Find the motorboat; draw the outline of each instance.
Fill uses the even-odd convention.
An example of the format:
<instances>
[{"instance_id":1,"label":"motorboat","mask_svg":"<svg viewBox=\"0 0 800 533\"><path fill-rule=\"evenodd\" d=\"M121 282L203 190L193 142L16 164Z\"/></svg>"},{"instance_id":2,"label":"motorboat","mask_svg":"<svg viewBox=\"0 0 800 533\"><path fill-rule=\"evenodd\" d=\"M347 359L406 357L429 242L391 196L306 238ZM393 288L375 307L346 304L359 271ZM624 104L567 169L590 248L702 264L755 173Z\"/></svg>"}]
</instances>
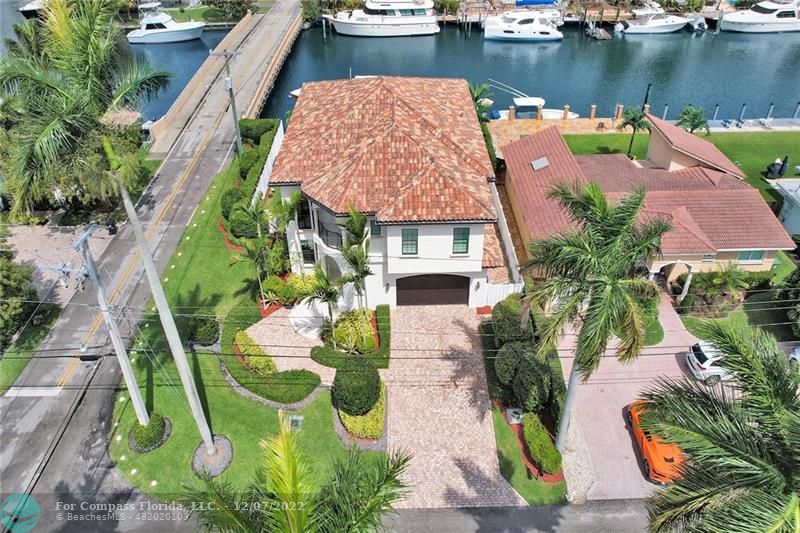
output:
<instances>
[{"instance_id":1,"label":"motorboat","mask_svg":"<svg viewBox=\"0 0 800 533\"><path fill-rule=\"evenodd\" d=\"M747 10L723 15L720 24L720 30L725 31L755 33L787 32L800 31L800 0L793 0L789 2L762 1Z\"/></svg>"},{"instance_id":2,"label":"motorboat","mask_svg":"<svg viewBox=\"0 0 800 533\"><path fill-rule=\"evenodd\" d=\"M540 97L532 97L508 85L489 78L491 88L505 92L512 95L515 109L515 118L528 118L533 119L540 118L546 120L560 120L564 119L564 109L551 109L545 108L545 100ZM494 110L489 114L489 118L495 120L508 120L510 111L506 110ZM567 112L567 119L575 119L581 116L573 112Z\"/></svg>"},{"instance_id":3,"label":"motorboat","mask_svg":"<svg viewBox=\"0 0 800 533\"><path fill-rule=\"evenodd\" d=\"M484 39L489 40L514 41L554 41L563 39L563 34L559 31L550 14L544 11L534 10L512 10L498 16L488 17L484 29Z\"/></svg>"},{"instance_id":4,"label":"motorboat","mask_svg":"<svg viewBox=\"0 0 800 533\"><path fill-rule=\"evenodd\" d=\"M160 10L161 2L149 2L138 5L139 12L140 28L127 33L127 38L130 44L156 44L182 42L200 38L207 23L197 21L177 22L168 14Z\"/></svg>"},{"instance_id":5,"label":"motorboat","mask_svg":"<svg viewBox=\"0 0 800 533\"><path fill-rule=\"evenodd\" d=\"M429 35L437 34L440 30L435 14L433 0L413 0L382 2L371 0L367 0L363 8L350 11L341 11L333 15L324 15L324 18L332 24L338 34L366 37L383 37Z\"/></svg>"},{"instance_id":6,"label":"motorboat","mask_svg":"<svg viewBox=\"0 0 800 533\"><path fill-rule=\"evenodd\" d=\"M678 31L682 29L690 22L689 18L673 15L668 15L664 13L654 14L642 18L638 18L619 22L614 26L615 31L626 34L646 34L669 33Z\"/></svg>"},{"instance_id":7,"label":"motorboat","mask_svg":"<svg viewBox=\"0 0 800 533\"><path fill-rule=\"evenodd\" d=\"M518 17L523 17L534 16L538 18L545 18L556 27L560 27L565 23L564 12L556 7L558 5L550 3L551 4L537 4L534 6L502 12L496 15L489 16L484 18L480 24L484 30L487 24L494 24L500 22L503 16Z\"/></svg>"},{"instance_id":8,"label":"motorboat","mask_svg":"<svg viewBox=\"0 0 800 533\"><path fill-rule=\"evenodd\" d=\"M643 18L648 17L653 15L664 14L665 10L656 2L652 0L646 0L642 6L631 9L631 12L634 18Z\"/></svg>"}]
</instances>

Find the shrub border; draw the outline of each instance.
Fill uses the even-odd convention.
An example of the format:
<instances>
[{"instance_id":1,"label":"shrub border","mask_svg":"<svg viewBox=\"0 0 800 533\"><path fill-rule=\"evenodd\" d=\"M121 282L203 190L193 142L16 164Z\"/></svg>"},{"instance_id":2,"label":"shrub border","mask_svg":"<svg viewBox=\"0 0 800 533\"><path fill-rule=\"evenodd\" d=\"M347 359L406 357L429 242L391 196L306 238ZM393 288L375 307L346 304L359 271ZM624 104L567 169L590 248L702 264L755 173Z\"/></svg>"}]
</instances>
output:
<instances>
[{"instance_id":1,"label":"shrub border","mask_svg":"<svg viewBox=\"0 0 800 533\"><path fill-rule=\"evenodd\" d=\"M170 436L172 431L172 425L171 420L167 417L162 415L165 424L164 431L160 440L156 443L148 447L140 448L133 437L133 425L128 433L128 446L131 451L142 454L155 450L164 444Z\"/></svg>"}]
</instances>

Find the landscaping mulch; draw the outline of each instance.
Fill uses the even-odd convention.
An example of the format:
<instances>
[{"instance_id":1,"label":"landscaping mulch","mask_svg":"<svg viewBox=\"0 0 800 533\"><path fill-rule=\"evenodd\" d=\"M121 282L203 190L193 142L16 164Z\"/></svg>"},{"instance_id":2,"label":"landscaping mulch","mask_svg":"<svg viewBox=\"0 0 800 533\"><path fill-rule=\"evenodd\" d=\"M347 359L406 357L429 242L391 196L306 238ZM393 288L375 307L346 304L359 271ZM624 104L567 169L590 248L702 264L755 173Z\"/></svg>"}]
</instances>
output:
<instances>
[{"instance_id":1,"label":"landscaping mulch","mask_svg":"<svg viewBox=\"0 0 800 533\"><path fill-rule=\"evenodd\" d=\"M222 235L226 246L230 250L241 253L246 250L241 246L236 245L230 242L228 232L222 223L222 221L219 217L216 222L216 226Z\"/></svg>"},{"instance_id":2,"label":"landscaping mulch","mask_svg":"<svg viewBox=\"0 0 800 533\"><path fill-rule=\"evenodd\" d=\"M192 469L195 475L206 473L214 477L218 476L223 473L232 462L233 458L233 447L231 441L227 436L221 434L217 434L212 436L216 451L213 456L209 456L204 443L200 443L193 456L192 463Z\"/></svg>"},{"instance_id":3,"label":"landscaping mulch","mask_svg":"<svg viewBox=\"0 0 800 533\"><path fill-rule=\"evenodd\" d=\"M564 481L563 470L555 474L550 474L543 471L536 467L528 452L527 447L525 443L522 424L510 424L507 417L506 406L501 402L497 400L492 400L492 404L501 412L505 422L517 437L518 443L522 457L527 469L535 478L547 483L559 483Z\"/></svg>"},{"instance_id":4,"label":"landscaping mulch","mask_svg":"<svg viewBox=\"0 0 800 533\"><path fill-rule=\"evenodd\" d=\"M156 443L148 447L140 448L133 438L131 429L128 434L128 445L131 450L137 453L146 453L156 449L163 445L168 439L171 434L172 428L172 424L169 418L163 417L165 425L163 434L160 440Z\"/></svg>"}]
</instances>

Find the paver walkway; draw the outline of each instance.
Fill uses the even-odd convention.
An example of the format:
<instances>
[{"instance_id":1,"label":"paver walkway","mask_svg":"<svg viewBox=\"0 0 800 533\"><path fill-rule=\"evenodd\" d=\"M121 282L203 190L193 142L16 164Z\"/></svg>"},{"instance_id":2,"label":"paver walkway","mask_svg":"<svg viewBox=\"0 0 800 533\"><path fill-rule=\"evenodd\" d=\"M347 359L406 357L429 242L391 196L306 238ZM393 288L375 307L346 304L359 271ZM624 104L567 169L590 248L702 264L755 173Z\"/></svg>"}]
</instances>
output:
<instances>
[{"instance_id":1,"label":"paver walkway","mask_svg":"<svg viewBox=\"0 0 800 533\"><path fill-rule=\"evenodd\" d=\"M665 332L664 340L657 345L646 347L639 358L627 366L618 362L614 356L613 346L607 352L598 369L587 383L579 385L575 414L584 438L595 479L586 496L592 500L645 498L657 487L645 479L635 445L626 426L622 409L637 398L641 392L654 382L657 377L680 377L689 371L684 369L683 355L691 345L698 341L685 328L670 302L669 296L662 292L659 307L659 318ZM565 376L572 370L575 336L567 334L559 345L559 351Z\"/></svg>"},{"instance_id":2,"label":"paver walkway","mask_svg":"<svg viewBox=\"0 0 800 533\"><path fill-rule=\"evenodd\" d=\"M335 373L335 369L323 366L310 359L310 349L323 343L308 338L298 333L290 323L289 318L290 310L282 308L246 329L246 333L268 354L272 355L278 371L301 369L306 369L316 373L320 376L322 384L328 386L332 384Z\"/></svg>"},{"instance_id":3,"label":"paver walkway","mask_svg":"<svg viewBox=\"0 0 800 533\"><path fill-rule=\"evenodd\" d=\"M526 504L500 474L489 402L478 334L480 319L473 309L460 306L427 306L423 307L398 307L391 312L392 339L390 368L381 372L388 389L388 449L406 449L414 454L406 478L412 488L410 496L398 504L398 508L421 508L511 506Z\"/></svg>"}]
</instances>

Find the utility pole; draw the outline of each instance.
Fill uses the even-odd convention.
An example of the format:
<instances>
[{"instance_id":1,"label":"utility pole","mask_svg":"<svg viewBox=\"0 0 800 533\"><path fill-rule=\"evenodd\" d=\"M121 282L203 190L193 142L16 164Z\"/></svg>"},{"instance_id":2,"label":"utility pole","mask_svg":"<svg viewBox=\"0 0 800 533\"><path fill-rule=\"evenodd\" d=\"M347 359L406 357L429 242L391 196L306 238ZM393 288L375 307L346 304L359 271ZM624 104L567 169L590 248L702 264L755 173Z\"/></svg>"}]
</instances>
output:
<instances>
[{"instance_id":1,"label":"utility pole","mask_svg":"<svg viewBox=\"0 0 800 533\"><path fill-rule=\"evenodd\" d=\"M117 182L124 206L141 256L145 274L158 310L158 316L169 344L169 348L175 361L187 399L204 444L209 455L214 455L216 448L200 399L197 393L197 386L194 381L178 330L162 286L155 263L148 247L146 238L131 198L121 180L117 176Z\"/></svg>"},{"instance_id":2,"label":"utility pole","mask_svg":"<svg viewBox=\"0 0 800 533\"><path fill-rule=\"evenodd\" d=\"M70 269L64 265L58 266L63 278L68 278L70 273L76 273L80 279L79 283L88 276L95 285L99 306L108 328L110 337L130 395L139 424L145 426L149 424L149 416L134 375L128 355L117 325L108 307L105 288L97 272L93 257L88 244L88 239L97 226L93 224L73 243L73 248L82 255L83 265L80 269Z\"/></svg>"},{"instance_id":3,"label":"utility pole","mask_svg":"<svg viewBox=\"0 0 800 533\"><path fill-rule=\"evenodd\" d=\"M239 117L236 109L236 105L230 68L230 61L236 56L241 53L237 51L231 52L224 50L220 52L209 51L211 56L220 57L224 58L224 65L226 72L226 76L224 80L225 87L228 92L235 130L236 137L235 142L236 151L239 156L243 152L239 121Z\"/></svg>"}]
</instances>

